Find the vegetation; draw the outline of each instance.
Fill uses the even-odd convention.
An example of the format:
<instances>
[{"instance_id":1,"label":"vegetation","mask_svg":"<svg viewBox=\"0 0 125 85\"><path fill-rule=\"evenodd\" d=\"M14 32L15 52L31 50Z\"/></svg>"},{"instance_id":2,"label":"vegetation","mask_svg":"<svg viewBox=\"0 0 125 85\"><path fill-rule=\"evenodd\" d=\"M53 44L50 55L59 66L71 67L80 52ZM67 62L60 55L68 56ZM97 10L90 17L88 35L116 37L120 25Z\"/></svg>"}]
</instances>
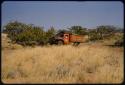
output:
<instances>
[{"instance_id":1,"label":"vegetation","mask_svg":"<svg viewBox=\"0 0 125 85\"><path fill-rule=\"evenodd\" d=\"M92 84L99 83L110 83L114 84L118 83L122 83L124 79L124 60L123 62L124 56L124 48L122 47L113 47L113 45L116 46L123 46L123 30L118 30L118 28L114 29L114 27L106 26L98 26L97 28L93 29L86 29L82 27L76 26L74 26L69 29L59 30L55 30L54 26L49 28L46 32L43 27L39 27L37 26L24 24L16 21L17 22L12 22L8 23L5 27L4 33L2 33L2 55L1 76L2 82L7 84L16 83L25 83L23 84L30 83L28 84L37 83L84 83ZM90 41L98 41L95 43L91 43L91 42L80 44L79 46L75 47L71 45L54 46L48 46L50 45L40 47L39 45L42 45L47 44L49 38L51 38L56 32L60 32L61 31L68 31L73 33L74 34L86 35L86 34L90 36ZM30 47L34 45L38 45L36 46L34 48ZM97 42L99 41L104 41L102 42ZM28 46L29 47L24 47L24 46Z\"/></svg>"},{"instance_id":2,"label":"vegetation","mask_svg":"<svg viewBox=\"0 0 125 85\"><path fill-rule=\"evenodd\" d=\"M43 45L47 43L49 37L53 36L55 32L55 29L53 27L51 28L46 32L43 30L43 27L36 26L24 24L16 21L15 22L11 22L6 25L5 28L6 28L3 32L8 34L8 37L14 42L20 44L24 46L29 45L29 46L36 45Z\"/></svg>"},{"instance_id":3,"label":"vegetation","mask_svg":"<svg viewBox=\"0 0 125 85\"><path fill-rule=\"evenodd\" d=\"M73 26L70 28L68 28L69 31L75 34L83 35L87 35L87 28L84 28L80 26Z\"/></svg>"},{"instance_id":4,"label":"vegetation","mask_svg":"<svg viewBox=\"0 0 125 85\"><path fill-rule=\"evenodd\" d=\"M45 32L43 27L35 26L31 24L29 25L16 21L15 22L11 22L6 25L5 25L4 29L5 28L3 32L8 34L8 36L12 41L12 42L20 44L24 46L30 45L28 46L40 45L44 45L48 43L50 38L54 36L56 33L57 32L64 31L68 31L74 34L83 35L89 35L89 41L92 41L103 40L112 36L116 34L117 33L123 33L123 29L120 29L120 28L108 25L104 26L105 25L100 26L96 26L98 27L94 29L88 29L81 26L71 26L70 28L57 30L53 27L51 27L46 31ZM123 36L119 36L119 39L119 40L115 42L118 43L123 43L123 38L120 38L121 37ZM123 47L123 44L119 44L122 45Z\"/></svg>"},{"instance_id":5,"label":"vegetation","mask_svg":"<svg viewBox=\"0 0 125 85\"><path fill-rule=\"evenodd\" d=\"M124 78L124 74L123 65L124 65L123 60L124 56L123 49L119 48L110 48L106 46L102 46L93 44L89 44L88 46L87 44L82 46L74 47L70 45L66 46L52 46L46 47L48 46L43 47L39 47L31 48L29 47L16 50L11 50L10 52L6 51L2 51L2 82L5 83L54 83L119 83L123 82Z\"/></svg>"}]
</instances>

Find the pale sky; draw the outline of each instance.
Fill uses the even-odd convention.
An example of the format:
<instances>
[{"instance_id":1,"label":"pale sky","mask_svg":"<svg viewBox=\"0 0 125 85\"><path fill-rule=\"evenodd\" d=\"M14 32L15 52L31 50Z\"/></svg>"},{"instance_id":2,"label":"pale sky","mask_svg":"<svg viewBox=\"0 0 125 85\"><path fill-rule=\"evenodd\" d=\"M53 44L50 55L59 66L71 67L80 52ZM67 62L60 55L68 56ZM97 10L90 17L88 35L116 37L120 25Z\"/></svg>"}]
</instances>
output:
<instances>
[{"instance_id":1,"label":"pale sky","mask_svg":"<svg viewBox=\"0 0 125 85\"><path fill-rule=\"evenodd\" d=\"M4 1L2 4L2 26L8 23L8 22L18 20L16 21L22 22L28 24L33 24L37 26L42 26L46 29L50 28L51 25L57 29L65 29L74 25L79 25L83 27L90 28L95 28L96 26L103 25L111 25L118 26L123 28L124 23L123 20L124 19L123 3L119 1L79 1L81 2L73 1Z\"/></svg>"}]
</instances>

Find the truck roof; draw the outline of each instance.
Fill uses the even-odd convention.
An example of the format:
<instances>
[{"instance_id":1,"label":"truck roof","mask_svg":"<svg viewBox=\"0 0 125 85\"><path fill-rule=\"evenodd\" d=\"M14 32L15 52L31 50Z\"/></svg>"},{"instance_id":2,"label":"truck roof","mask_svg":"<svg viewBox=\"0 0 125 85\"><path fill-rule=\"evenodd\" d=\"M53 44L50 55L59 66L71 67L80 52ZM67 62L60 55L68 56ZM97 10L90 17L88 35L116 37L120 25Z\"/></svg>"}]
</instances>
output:
<instances>
[{"instance_id":1,"label":"truck roof","mask_svg":"<svg viewBox=\"0 0 125 85\"><path fill-rule=\"evenodd\" d=\"M64 33L73 34L69 31L62 31L58 33L57 34L63 33L62 34L64 34Z\"/></svg>"}]
</instances>

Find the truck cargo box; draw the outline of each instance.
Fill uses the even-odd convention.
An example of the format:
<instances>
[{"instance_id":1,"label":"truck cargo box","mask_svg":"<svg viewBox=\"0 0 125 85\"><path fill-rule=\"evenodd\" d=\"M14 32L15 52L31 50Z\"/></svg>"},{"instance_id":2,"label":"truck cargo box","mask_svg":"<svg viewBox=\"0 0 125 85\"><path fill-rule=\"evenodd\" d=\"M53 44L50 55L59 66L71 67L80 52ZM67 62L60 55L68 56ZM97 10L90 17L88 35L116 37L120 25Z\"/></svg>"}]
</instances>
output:
<instances>
[{"instance_id":1,"label":"truck cargo box","mask_svg":"<svg viewBox=\"0 0 125 85\"><path fill-rule=\"evenodd\" d=\"M87 40L88 36L84 35L86 36L78 35L70 35L70 42L85 42Z\"/></svg>"}]
</instances>

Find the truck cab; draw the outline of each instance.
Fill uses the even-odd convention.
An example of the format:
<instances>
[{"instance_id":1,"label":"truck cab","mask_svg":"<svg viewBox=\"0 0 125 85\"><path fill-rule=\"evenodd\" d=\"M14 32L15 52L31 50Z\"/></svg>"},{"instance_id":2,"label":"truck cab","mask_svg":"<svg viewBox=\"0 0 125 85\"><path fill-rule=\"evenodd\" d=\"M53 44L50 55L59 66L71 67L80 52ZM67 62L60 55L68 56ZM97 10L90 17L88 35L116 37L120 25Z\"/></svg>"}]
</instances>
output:
<instances>
[{"instance_id":1,"label":"truck cab","mask_svg":"<svg viewBox=\"0 0 125 85\"><path fill-rule=\"evenodd\" d=\"M65 44L69 44L70 42L70 34L72 33L66 32L60 32L56 34L56 35L49 39L50 44L56 44L60 45Z\"/></svg>"},{"instance_id":2,"label":"truck cab","mask_svg":"<svg viewBox=\"0 0 125 85\"><path fill-rule=\"evenodd\" d=\"M69 44L70 42L70 34L66 33L65 33L63 37L64 44Z\"/></svg>"}]
</instances>

